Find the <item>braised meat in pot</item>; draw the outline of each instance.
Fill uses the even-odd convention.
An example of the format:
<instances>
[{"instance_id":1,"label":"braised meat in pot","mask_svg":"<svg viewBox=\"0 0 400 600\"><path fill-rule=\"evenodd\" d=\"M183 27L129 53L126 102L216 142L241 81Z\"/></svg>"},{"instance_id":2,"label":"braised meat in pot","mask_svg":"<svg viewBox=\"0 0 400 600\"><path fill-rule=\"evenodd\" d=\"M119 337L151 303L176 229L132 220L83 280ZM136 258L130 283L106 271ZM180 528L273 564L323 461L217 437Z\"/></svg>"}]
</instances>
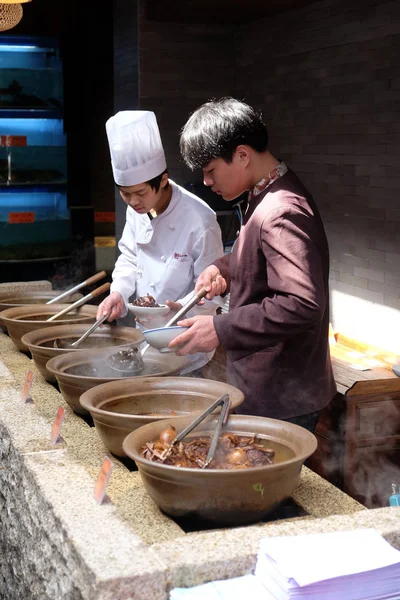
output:
<instances>
[{"instance_id":1,"label":"braised meat in pot","mask_svg":"<svg viewBox=\"0 0 400 600\"><path fill-rule=\"evenodd\" d=\"M167 454L169 448L176 435L174 427L170 427L161 431L159 439L154 442L147 442L142 448L142 456L151 461L179 467L194 468L204 468L212 437L207 435L190 437L173 446L172 450ZM214 458L208 468L213 469L241 469L269 465L274 463L275 451L266 447L256 435L250 436L242 436L227 432L220 435Z\"/></svg>"}]
</instances>

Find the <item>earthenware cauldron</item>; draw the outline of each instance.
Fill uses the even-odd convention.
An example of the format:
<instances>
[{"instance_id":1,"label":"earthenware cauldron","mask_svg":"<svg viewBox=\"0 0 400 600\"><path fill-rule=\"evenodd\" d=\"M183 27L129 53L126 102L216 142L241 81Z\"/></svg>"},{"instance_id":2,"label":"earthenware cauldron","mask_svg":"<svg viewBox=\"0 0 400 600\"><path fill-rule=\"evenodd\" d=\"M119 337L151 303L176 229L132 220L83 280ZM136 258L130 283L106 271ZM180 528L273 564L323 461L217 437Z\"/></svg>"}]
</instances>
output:
<instances>
[{"instance_id":1,"label":"earthenware cauldron","mask_svg":"<svg viewBox=\"0 0 400 600\"><path fill-rule=\"evenodd\" d=\"M314 435L307 430L294 424L274 419L244 415L230 415L223 431L251 437L255 434L270 448L275 450L275 464L249 468L229 469L212 469L212 463L206 469L177 467L150 461L142 456L142 447L148 442L156 441L166 424L174 426L178 434L193 420L193 416L152 422L135 430L126 437L123 443L123 449L127 456L134 460L138 468L148 494L163 512L174 517L178 517L190 515L207 521L224 525L237 526L259 521L281 502L291 496L299 479L303 463L317 449L317 441ZM207 418L188 437L211 435L216 425L216 418Z\"/></svg>"},{"instance_id":2,"label":"earthenware cauldron","mask_svg":"<svg viewBox=\"0 0 400 600\"><path fill-rule=\"evenodd\" d=\"M29 348L21 340L22 336L29 332L37 329L55 327L56 321L47 321L48 318L66 308L69 304L54 304L50 305L42 304L36 304L36 305L13 307L0 312L0 318L4 321L9 335L16 346L20 351L29 352ZM57 321L63 324L80 323L92 324L96 319L97 306L91 305L84 305L60 317Z\"/></svg>"},{"instance_id":3,"label":"earthenware cauldron","mask_svg":"<svg viewBox=\"0 0 400 600\"><path fill-rule=\"evenodd\" d=\"M23 306L35 304L44 304L53 298L57 297L61 292L54 290L43 291L28 291L0 292L0 311L19 306ZM76 293L62 301L66 304L69 304L74 302L82 297L81 293ZM6 332L7 328L0 318L0 329Z\"/></svg>"},{"instance_id":4,"label":"earthenware cauldron","mask_svg":"<svg viewBox=\"0 0 400 600\"><path fill-rule=\"evenodd\" d=\"M54 341L57 339L64 340L71 343L78 338L88 329L88 325L74 324L66 324L35 330L25 334L21 339L21 342L28 347L34 361L39 371L46 380L52 383L56 382L55 376L47 370L46 365L49 360L54 357L69 352L76 352L80 350L111 348L118 349L127 349L133 344L139 344L143 339L140 330L135 328L104 325L97 329L76 348L62 348L54 347Z\"/></svg>"}]
</instances>

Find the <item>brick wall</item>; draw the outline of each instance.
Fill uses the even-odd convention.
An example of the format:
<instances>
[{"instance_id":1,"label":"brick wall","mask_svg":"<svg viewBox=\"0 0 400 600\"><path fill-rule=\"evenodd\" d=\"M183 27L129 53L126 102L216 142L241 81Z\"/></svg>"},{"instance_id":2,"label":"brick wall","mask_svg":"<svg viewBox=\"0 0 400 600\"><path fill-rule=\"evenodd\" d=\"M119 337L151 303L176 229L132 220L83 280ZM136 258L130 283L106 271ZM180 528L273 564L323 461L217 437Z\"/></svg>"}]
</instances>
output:
<instances>
[{"instance_id":1,"label":"brick wall","mask_svg":"<svg viewBox=\"0 0 400 600\"><path fill-rule=\"evenodd\" d=\"M140 10L139 45L139 78L140 108L152 110L156 113L166 154L171 177L181 184L200 180L200 173L192 174L183 164L180 157L178 144L180 131L191 112L201 104L211 98L234 93L235 81L235 30L232 26L214 25L193 25L167 22L146 21L143 8Z\"/></svg>"},{"instance_id":2,"label":"brick wall","mask_svg":"<svg viewBox=\"0 0 400 600\"><path fill-rule=\"evenodd\" d=\"M325 0L274 18L243 26L238 54L237 94L262 110L271 134L271 151L286 161L298 174L313 194L321 210L330 243L331 263L332 321L337 330L400 353L400 172L398 168L400 155L400 2Z\"/></svg>"},{"instance_id":3,"label":"brick wall","mask_svg":"<svg viewBox=\"0 0 400 600\"><path fill-rule=\"evenodd\" d=\"M138 109L139 101L138 82L139 78L138 69L138 0L114 0L114 82L114 115L117 111ZM122 234L126 216L126 206L122 200L119 193L114 187L114 203L116 215L115 233L117 242ZM113 182L112 172L109 154L108 143L107 144L109 176Z\"/></svg>"}]
</instances>

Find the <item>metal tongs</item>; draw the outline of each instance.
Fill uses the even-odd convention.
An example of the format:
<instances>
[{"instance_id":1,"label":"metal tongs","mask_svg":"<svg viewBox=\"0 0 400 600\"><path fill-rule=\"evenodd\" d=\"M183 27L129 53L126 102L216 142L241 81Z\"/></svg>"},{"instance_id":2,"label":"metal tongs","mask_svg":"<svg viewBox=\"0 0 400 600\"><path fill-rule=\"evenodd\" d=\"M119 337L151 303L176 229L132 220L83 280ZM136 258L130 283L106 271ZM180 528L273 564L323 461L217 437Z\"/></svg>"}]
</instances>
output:
<instances>
[{"instance_id":1,"label":"metal tongs","mask_svg":"<svg viewBox=\"0 0 400 600\"><path fill-rule=\"evenodd\" d=\"M222 405L221 411L214 432L209 450L205 461L201 468L205 468L212 462L215 453L222 427L226 424L229 415L230 403L230 399L228 394L224 394L211 405L190 424L172 440L168 448L163 455L164 462L170 454L174 446L181 441L211 413L219 406Z\"/></svg>"},{"instance_id":2,"label":"metal tongs","mask_svg":"<svg viewBox=\"0 0 400 600\"><path fill-rule=\"evenodd\" d=\"M106 362L109 367L115 370L129 374L130 371L133 374L141 372L145 367L143 356L150 346L147 342L135 353L135 345L128 350L122 350L108 357ZM204 298L207 293L206 289L203 286L198 292L194 292L189 299L169 321L162 327L157 329L163 329L174 325L192 308L202 299ZM129 360L131 358L134 360Z\"/></svg>"}]
</instances>

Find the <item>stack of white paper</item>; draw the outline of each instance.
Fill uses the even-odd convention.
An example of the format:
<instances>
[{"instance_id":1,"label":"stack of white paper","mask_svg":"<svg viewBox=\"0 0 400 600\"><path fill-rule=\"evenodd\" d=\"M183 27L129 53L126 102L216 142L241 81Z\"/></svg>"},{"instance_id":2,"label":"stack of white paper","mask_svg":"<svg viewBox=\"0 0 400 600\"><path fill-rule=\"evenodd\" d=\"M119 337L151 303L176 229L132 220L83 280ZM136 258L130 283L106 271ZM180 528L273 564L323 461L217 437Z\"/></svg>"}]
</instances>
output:
<instances>
[{"instance_id":1,"label":"stack of white paper","mask_svg":"<svg viewBox=\"0 0 400 600\"><path fill-rule=\"evenodd\" d=\"M260 600L275 600L257 579L254 575L246 575L241 577L224 580L220 580L197 586L190 588L174 588L170 593L170 600L245 600L249 599Z\"/></svg>"},{"instance_id":2,"label":"stack of white paper","mask_svg":"<svg viewBox=\"0 0 400 600\"><path fill-rule=\"evenodd\" d=\"M256 577L277 600L314 600L318 599L331 600L400 600L400 552L387 543L379 533L371 528L350 531L271 538L266 538L261 541L255 573Z\"/></svg>"}]
</instances>

